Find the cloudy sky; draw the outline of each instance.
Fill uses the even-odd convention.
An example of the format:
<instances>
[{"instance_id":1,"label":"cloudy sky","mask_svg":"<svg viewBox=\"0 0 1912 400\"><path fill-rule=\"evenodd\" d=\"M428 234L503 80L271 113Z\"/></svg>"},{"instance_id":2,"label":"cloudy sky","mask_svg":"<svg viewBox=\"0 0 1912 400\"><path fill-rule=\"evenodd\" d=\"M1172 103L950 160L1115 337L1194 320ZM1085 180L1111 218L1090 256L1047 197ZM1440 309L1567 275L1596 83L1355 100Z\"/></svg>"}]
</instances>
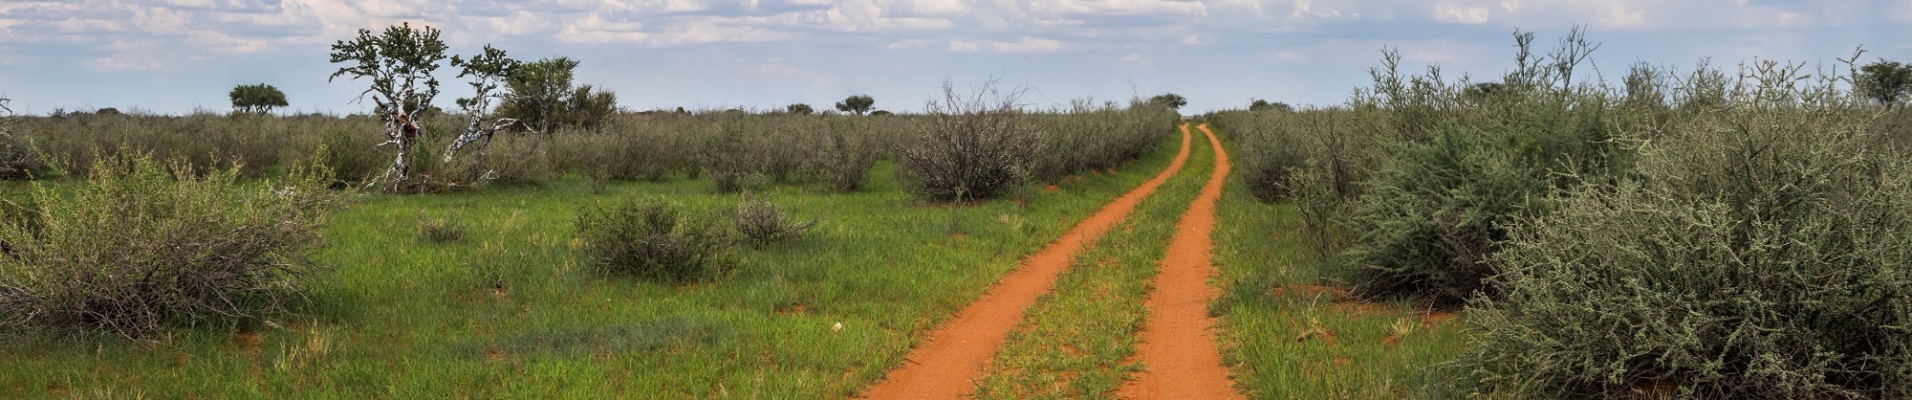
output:
<instances>
[{"instance_id":1,"label":"cloudy sky","mask_svg":"<svg viewBox=\"0 0 1912 400\"><path fill-rule=\"evenodd\" d=\"M1188 98L1190 111L1240 107L1257 98L1300 104L1337 104L1367 79L1384 46L1396 48L1414 70L1435 62L1449 75L1497 76L1510 67L1515 28L1536 32L1547 48L1574 25L1588 26L1590 39L1603 43L1594 59L1601 73L1617 81L1628 64L1642 61L1689 70L1702 58L1727 67L1756 57L1830 64L1863 44L1868 59L1912 60L1912 0L1229 0L1205 1L1135 0L604 0L485 1L481 0L0 0L0 93L12 98L15 110L30 113L112 107L167 113L228 109L227 91L237 84L268 83L286 91L294 111L357 112L368 107L350 102L363 83L327 80L329 44L367 30L407 22L441 28L454 54L472 54L488 42L521 59L567 56L581 61L579 80L616 91L625 108L777 108L797 102L826 106L851 94L870 93L880 109L919 110L945 78L961 87L993 77L1028 90L1025 102L1042 107L1086 97L1109 101L1173 91ZM444 105L468 91L446 66Z\"/></svg>"}]
</instances>

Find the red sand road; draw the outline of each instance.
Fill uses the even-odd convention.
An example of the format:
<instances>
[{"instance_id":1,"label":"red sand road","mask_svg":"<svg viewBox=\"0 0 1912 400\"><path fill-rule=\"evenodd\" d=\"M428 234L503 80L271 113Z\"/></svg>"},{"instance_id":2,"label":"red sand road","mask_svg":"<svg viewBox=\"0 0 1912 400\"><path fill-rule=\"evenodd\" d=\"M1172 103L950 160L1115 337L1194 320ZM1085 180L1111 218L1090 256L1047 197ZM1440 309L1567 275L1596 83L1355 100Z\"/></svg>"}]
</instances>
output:
<instances>
[{"instance_id":1,"label":"red sand road","mask_svg":"<svg viewBox=\"0 0 1912 400\"><path fill-rule=\"evenodd\" d=\"M902 366L890 372L885 379L865 392L866 399L959 399L970 393L983 367L1001 346L1005 336L1023 316L1026 309L1051 288L1060 273L1068 268L1075 254L1120 222L1142 201L1181 169L1189 155L1192 136L1187 125L1182 125L1183 140L1179 153L1164 171L1106 205L1040 251L1022 260L1020 266L1006 275L980 298L959 312L910 353Z\"/></svg>"},{"instance_id":2,"label":"red sand road","mask_svg":"<svg viewBox=\"0 0 1912 400\"><path fill-rule=\"evenodd\" d=\"M1118 391L1119 397L1127 399L1237 399L1245 397L1236 391L1221 358L1212 329L1215 319L1208 317L1207 304L1216 294L1206 283L1214 270L1211 261L1212 239L1217 201L1230 168L1227 156L1216 136L1204 125L1200 126L1215 151L1215 166L1212 176L1178 223L1167 254L1159 265L1160 271L1153 284L1154 290L1147 302L1149 311L1142 333L1142 341L1136 354L1147 368L1136 379L1128 382Z\"/></svg>"}]
</instances>

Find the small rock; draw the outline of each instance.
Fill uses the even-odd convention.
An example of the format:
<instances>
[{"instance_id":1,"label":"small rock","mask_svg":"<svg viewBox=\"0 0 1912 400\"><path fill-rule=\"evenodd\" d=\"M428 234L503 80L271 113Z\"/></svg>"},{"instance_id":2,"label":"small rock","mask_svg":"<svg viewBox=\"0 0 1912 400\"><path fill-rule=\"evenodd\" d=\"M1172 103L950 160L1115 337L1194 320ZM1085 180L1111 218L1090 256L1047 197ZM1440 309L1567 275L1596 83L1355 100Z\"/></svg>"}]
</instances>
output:
<instances>
[{"instance_id":1,"label":"small rock","mask_svg":"<svg viewBox=\"0 0 1912 400\"><path fill-rule=\"evenodd\" d=\"M833 325L832 330L834 332L839 332L844 329L844 325L840 322L837 322Z\"/></svg>"}]
</instances>

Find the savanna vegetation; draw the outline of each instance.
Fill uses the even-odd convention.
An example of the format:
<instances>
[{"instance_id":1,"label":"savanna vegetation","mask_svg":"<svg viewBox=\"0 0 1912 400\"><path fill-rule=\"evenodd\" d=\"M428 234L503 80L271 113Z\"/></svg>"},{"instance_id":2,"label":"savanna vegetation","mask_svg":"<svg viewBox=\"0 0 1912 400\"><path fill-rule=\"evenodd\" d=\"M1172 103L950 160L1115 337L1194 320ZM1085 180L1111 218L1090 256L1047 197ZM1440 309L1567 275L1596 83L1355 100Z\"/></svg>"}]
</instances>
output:
<instances>
[{"instance_id":1,"label":"savanna vegetation","mask_svg":"<svg viewBox=\"0 0 1912 400\"><path fill-rule=\"evenodd\" d=\"M280 397L327 393L343 397L844 397L881 378L928 328L977 295L1026 253L1168 163L1177 113L1147 101L1075 103L1044 110L1013 102L1014 91L985 84L967 92L945 85L941 100L919 113L877 113L869 96L851 96L845 114L819 115L802 103L781 111L634 112L618 109L612 93L574 82L572 58L521 62L488 45L471 56L454 55L432 28L402 25L341 41L333 47L334 84L364 87L369 115L270 115L283 99L269 84L234 88L234 113L7 115L0 130L6 180L0 187L0 370L0 392L10 397ZM449 65L472 92L449 109L438 106L440 68ZM938 145L993 142L1021 144L1012 153Z\"/></svg>"},{"instance_id":2,"label":"savanna vegetation","mask_svg":"<svg viewBox=\"0 0 1912 400\"><path fill-rule=\"evenodd\" d=\"M1119 102L1084 99L1040 110L1025 104L1023 88L943 82L922 111L880 110L870 95L849 95L824 112L800 102L775 110L628 111L611 91L577 81L578 58L521 61L490 45L458 55L431 28L398 25L333 44L334 84L361 88L366 115L274 115L285 95L267 83L234 87L233 112L178 115L108 112L15 116L0 97L0 389L5 397L338 398L846 398L878 381L936 326L982 293L1027 255L1171 162L1184 97L1171 93ZM1538 50L1533 33L1516 32L1513 70L1484 81L1407 70L1392 48L1344 105L1304 106L1264 100L1198 117L1226 138L1220 148L1201 143L1182 170L1108 235L1092 242L1026 314L975 382L975 398L1107 398L1146 366L1134 359L1154 273L1181 215L1224 150L1234 161L1213 234L1221 352L1240 390L1254 398L1514 398L1891 399L1912 397L1912 128L1912 66L1855 55L1831 66L1753 60L1737 68L1630 65L1619 82L1605 82L1587 61L1600 47L1574 30L1550 50ZM453 73L472 95L439 107L439 77Z\"/></svg>"},{"instance_id":3,"label":"savanna vegetation","mask_svg":"<svg viewBox=\"0 0 1912 400\"><path fill-rule=\"evenodd\" d=\"M1232 205L1242 224L1219 234L1228 292L1219 304L1235 368L1248 390L1267 398L1705 398L1709 399L1898 398L1908 397L1911 270L1902 255L1912 233L1901 220L1907 127L1893 61L1863 61L1861 51L1833 66L1754 60L1734 70L1703 64L1686 71L1640 63L1629 67L1621 82L1602 82L1584 62L1599 46L1574 31L1548 53L1536 52L1532 33L1516 33L1515 69L1486 83L1447 77L1436 65L1419 74L1404 71L1392 49L1371 72L1375 82L1341 105L1293 110L1260 105L1205 116L1237 145L1243 190L1267 205L1238 200Z\"/></svg>"}]
</instances>

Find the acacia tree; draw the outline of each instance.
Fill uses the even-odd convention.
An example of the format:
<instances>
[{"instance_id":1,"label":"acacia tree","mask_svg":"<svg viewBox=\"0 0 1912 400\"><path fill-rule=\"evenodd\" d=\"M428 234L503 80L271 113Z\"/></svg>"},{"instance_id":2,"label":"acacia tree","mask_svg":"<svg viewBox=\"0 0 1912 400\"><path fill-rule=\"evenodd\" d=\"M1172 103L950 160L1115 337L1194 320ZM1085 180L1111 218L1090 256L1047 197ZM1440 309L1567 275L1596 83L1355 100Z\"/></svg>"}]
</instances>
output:
<instances>
[{"instance_id":1,"label":"acacia tree","mask_svg":"<svg viewBox=\"0 0 1912 400\"><path fill-rule=\"evenodd\" d=\"M1889 108L1902 104L1912 92L1912 64L1903 64L1899 62L1880 59L1880 60L1862 67L1858 76L1860 85L1864 87L1865 96Z\"/></svg>"},{"instance_id":2,"label":"acacia tree","mask_svg":"<svg viewBox=\"0 0 1912 400\"><path fill-rule=\"evenodd\" d=\"M1150 98L1149 103L1178 110L1187 104L1186 99L1182 96L1172 93L1166 93L1164 94L1155 96Z\"/></svg>"},{"instance_id":3,"label":"acacia tree","mask_svg":"<svg viewBox=\"0 0 1912 400\"><path fill-rule=\"evenodd\" d=\"M289 106L285 94L276 87L263 83L249 85L241 84L232 89L229 95L234 110L243 113L255 113L260 114L269 113L273 108Z\"/></svg>"},{"instance_id":4,"label":"acacia tree","mask_svg":"<svg viewBox=\"0 0 1912 400\"><path fill-rule=\"evenodd\" d=\"M810 105L803 103L796 103L786 106L786 112L790 114L805 115L810 115L814 113L814 109Z\"/></svg>"},{"instance_id":5,"label":"acacia tree","mask_svg":"<svg viewBox=\"0 0 1912 400\"><path fill-rule=\"evenodd\" d=\"M873 97L866 95L854 95L847 98L843 101L835 104L835 108L840 111L853 113L857 115L862 115L870 111L873 107L874 101Z\"/></svg>"},{"instance_id":6,"label":"acacia tree","mask_svg":"<svg viewBox=\"0 0 1912 400\"><path fill-rule=\"evenodd\" d=\"M415 29L406 24L389 27L380 35L374 35L370 30L360 29L356 38L350 41L341 40L333 45L330 59L332 63L353 63L334 72L328 82L344 75L354 80L362 78L370 80L370 87L361 93L355 102L370 96L376 106L376 112L385 124L386 140L377 146L393 146L396 150L392 167L366 184L370 187L389 177L395 189L408 179L409 170L405 157L424 131L417 120L438 93L438 82L432 74L444 58L447 46L440 38L440 31L429 26Z\"/></svg>"},{"instance_id":7,"label":"acacia tree","mask_svg":"<svg viewBox=\"0 0 1912 400\"><path fill-rule=\"evenodd\" d=\"M1282 112L1293 112L1294 110L1292 106L1282 102L1270 102L1266 100L1256 99L1251 102L1249 110L1252 111L1278 110Z\"/></svg>"}]
</instances>

